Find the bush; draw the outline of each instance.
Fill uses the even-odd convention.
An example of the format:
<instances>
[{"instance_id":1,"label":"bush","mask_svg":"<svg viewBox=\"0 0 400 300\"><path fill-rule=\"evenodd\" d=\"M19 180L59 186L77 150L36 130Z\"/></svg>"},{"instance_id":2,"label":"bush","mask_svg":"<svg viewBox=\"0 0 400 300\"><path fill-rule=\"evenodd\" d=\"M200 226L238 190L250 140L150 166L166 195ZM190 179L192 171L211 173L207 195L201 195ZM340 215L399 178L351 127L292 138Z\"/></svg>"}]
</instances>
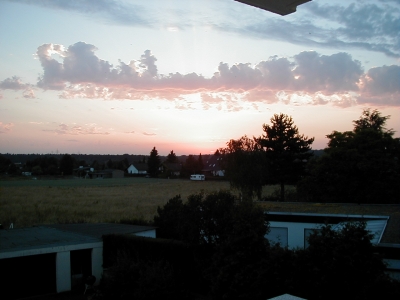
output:
<instances>
[{"instance_id":1,"label":"bush","mask_svg":"<svg viewBox=\"0 0 400 300\"><path fill-rule=\"evenodd\" d=\"M177 279L173 268L169 263L164 261L144 262L140 261L138 262L128 257L118 259L117 263L108 269L105 273L98 292L94 295L93 299L97 300L118 299L152 300L167 299L189 299L184 287Z\"/></svg>"},{"instance_id":2,"label":"bush","mask_svg":"<svg viewBox=\"0 0 400 300\"><path fill-rule=\"evenodd\" d=\"M280 188L275 188L271 194L263 197L261 200L262 201L267 201L276 202L281 201L281 193ZM295 188L289 189L289 188L284 190L284 198L286 202L297 202L298 200L297 192Z\"/></svg>"}]
</instances>

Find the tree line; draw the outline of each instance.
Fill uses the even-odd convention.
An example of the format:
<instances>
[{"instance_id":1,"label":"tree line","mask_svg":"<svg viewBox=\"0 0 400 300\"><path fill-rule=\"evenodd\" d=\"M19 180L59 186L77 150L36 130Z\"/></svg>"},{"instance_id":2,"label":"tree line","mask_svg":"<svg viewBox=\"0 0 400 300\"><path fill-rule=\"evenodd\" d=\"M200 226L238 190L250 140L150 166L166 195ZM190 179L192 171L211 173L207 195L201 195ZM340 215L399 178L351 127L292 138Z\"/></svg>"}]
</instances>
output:
<instances>
[{"instance_id":1,"label":"tree line","mask_svg":"<svg viewBox=\"0 0 400 300\"><path fill-rule=\"evenodd\" d=\"M48 175L52 176L63 175L72 175L74 170L81 166L86 167L90 167L96 170L115 169L126 170L129 166L129 161L127 157L122 156L120 160L115 159L118 156L114 156L114 161L111 157L105 160L108 156L95 155L96 158L89 162L85 161L86 155L63 154L59 155L25 155L29 158L23 163L15 163L11 160L9 155L0 155L0 173L6 173L12 176L18 176L22 174L22 172L29 172L33 175ZM17 155L18 157L22 157L22 155Z\"/></svg>"},{"instance_id":2,"label":"tree line","mask_svg":"<svg viewBox=\"0 0 400 300\"><path fill-rule=\"evenodd\" d=\"M359 119L353 121L353 130L343 132L335 131L327 135L328 145L321 156L314 157L311 148L314 139L300 134L299 130L290 116L283 114L276 114L270 119L271 125L263 124L263 135L251 138L246 135L236 140L230 140L225 147L218 150L223 156L223 167L232 187L237 188L244 198L251 199L256 196L260 201L262 186L276 184L280 184L280 202L285 200L285 185L291 184L297 186L296 201L335 202L377 203L399 203L398 197L400 190L400 138L394 138L394 130L384 128L390 116L382 116L380 112L376 110L365 109Z\"/></svg>"},{"instance_id":3,"label":"tree line","mask_svg":"<svg viewBox=\"0 0 400 300\"><path fill-rule=\"evenodd\" d=\"M149 155L130 155L126 154L120 155L70 154L47 154L42 155L38 154L0 154L0 174L7 174L13 176L19 176L24 172L29 172L36 176L43 175L57 176L58 175L69 175L73 174L73 170L79 168L80 166L93 168L96 172L106 169L116 169L124 171L133 163L144 163L147 167L147 172L153 177L158 177L160 175L160 167L162 163L179 164L180 177L187 178L192 174L201 172L204 166L202 154L196 155L187 155L177 156L172 149L167 156L160 156L154 146ZM174 177L170 174L162 174L165 176Z\"/></svg>"},{"instance_id":4,"label":"tree line","mask_svg":"<svg viewBox=\"0 0 400 300\"><path fill-rule=\"evenodd\" d=\"M203 159L201 152L197 157L197 159L194 155L190 155L184 160L180 159L174 152L172 149L167 156L163 163L170 164L177 164L179 168L179 173L180 173L179 177L188 178L192 174L201 173L204 167ZM147 163L148 168L147 173L152 177L157 177L161 174L160 167L162 163L161 158L155 146L150 153ZM163 174L169 177L170 174Z\"/></svg>"}]
</instances>

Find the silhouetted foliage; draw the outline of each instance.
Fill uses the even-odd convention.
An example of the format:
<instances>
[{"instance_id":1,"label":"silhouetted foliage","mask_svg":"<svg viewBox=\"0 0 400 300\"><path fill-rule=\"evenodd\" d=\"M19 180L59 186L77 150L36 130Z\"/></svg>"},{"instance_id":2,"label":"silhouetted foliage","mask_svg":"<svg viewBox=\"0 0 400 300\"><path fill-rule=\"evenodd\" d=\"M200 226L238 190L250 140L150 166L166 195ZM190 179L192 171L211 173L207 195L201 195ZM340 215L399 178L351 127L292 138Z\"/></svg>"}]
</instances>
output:
<instances>
[{"instance_id":1,"label":"silhouetted foliage","mask_svg":"<svg viewBox=\"0 0 400 300\"><path fill-rule=\"evenodd\" d=\"M148 172L151 177L157 177L159 172L160 163L160 158L158 154L158 152L154 146L150 153L150 156L147 163L148 165Z\"/></svg>"},{"instance_id":2,"label":"silhouetted foliage","mask_svg":"<svg viewBox=\"0 0 400 300\"><path fill-rule=\"evenodd\" d=\"M101 287L97 293L91 298L97 300L115 300L134 299L138 300L177 299L189 299L186 292L180 283L176 278L173 267L167 261L136 261L129 258L121 259L114 265L108 269L103 279Z\"/></svg>"},{"instance_id":3,"label":"silhouetted foliage","mask_svg":"<svg viewBox=\"0 0 400 300\"><path fill-rule=\"evenodd\" d=\"M230 140L227 144L226 148L219 149L218 154L224 155L222 162L225 175L228 179L232 187L239 190L245 199L251 199L256 195L260 200L261 196L262 186L265 184L268 170L266 167L267 163L265 154L259 146L255 139L251 139L246 136L244 136L237 140Z\"/></svg>"},{"instance_id":4,"label":"silhouetted foliage","mask_svg":"<svg viewBox=\"0 0 400 300\"><path fill-rule=\"evenodd\" d=\"M158 214L154 219L154 223L158 228L157 235L164 238L178 239L196 247L197 266L203 273L204 279L210 286L213 296L218 300L220 296L229 297L233 296L235 290L240 288L240 292L236 296L254 293L247 288L257 275L250 270L259 268L260 259L266 254L268 243L264 236L268 230L268 225L265 221L263 210L251 201L240 201L229 192L221 191L205 195L201 193L188 196L187 202L183 202L180 195L170 199L164 207L157 210Z\"/></svg>"},{"instance_id":5,"label":"silhouetted foliage","mask_svg":"<svg viewBox=\"0 0 400 300\"><path fill-rule=\"evenodd\" d=\"M201 152L198 157L198 161L197 162L198 168L200 171L203 170L204 166L202 157Z\"/></svg>"},{"instance_id":6,"label":"silhouetted foliage","mask_svg":"<svg viewBox=\"0 0 400 300\"><path fill-rule=\"evenodd\" d=\"M60 162L60 172L64 175L72 175L74 167L74 159L71 155L67 154L64 154L61 159Z\"/></svg>"},{"instance_id":7,"label":"silhouetted foliage","mask_svg":"<svg viewBox=\"0 0 400 300\"><path fill-rule=\"evenodd\" d=\"M284 188L285 184L292 184L297 182L303 174L305 164L312 155L311 148L314 138L310 138L299 134L299 130L294 124L292 117L284 114L275 114L270 120L273 125L263 124L263 129L264 133L261 137L251 139L245 136L237 140L230 140L227 144L226 148L219 149L219 153L224 154L224 166L227 178L229 179L232 186L241 190L243 195L247 199L251 199L255 194L260 200L261 196L262 185L273 184L279 183L281 187L280 200L284 202L284 197L285 193Z\"/></svg>"},{"instance_id":8,"label":"silhouetted foliage","mask_svg":"<svg viewBox=\"0 0 400 300\"><path fill-rule=\"evenodd\" d=\"M335 230L329 225L323 226L320 230L315 232L309 236L309 247L297 253L298 268L301 267L297 272L302 276L297 286L297 290L301 290L300 296L310 299L339 299L344 297L350 299L389 299L382 296L385 294L394 292L389 290L385 291L381 289L383 285L389 284L391 281L385 273L385 266L381 258L375 253L375 249L371 243L372 236L370 232L366 230L366 224L362 222L347 223L339 230ZM312 286L312 289L306 288Z\"/></svg>"},{"instance_id":9,"label":"silhouetted foliage","mask_svg":"<svg viewBox=\"0 0 400 300\"><path fill-rule=\"evenodd\" d=\"M192 174L200 173L202 169L202 165L199 164L199 159L196 159L194 155L189 155L183 165L182 170L182 174L184 177L188 177Z\"/></svg>"},{"instance_id":10,"label":"silhouetted foliage","mask_svg":"<svg viewBox=\"0 0 400 300\"><path fill-rule=\"evenodd\" d=\"M179 161L176 155L173 151L172 149L171 151L167 156L166 162L173 163L178 163Z\"/></svg>"},{"instance_id":11,"label":"silhouetted foliage","mask_svg":"<svg viewBox=\"0 0 400 300\"><path fill-rule=\"evenodd\" d=\"M158 236L162 238L169 238L181 240L196 245L218 245L232 238L248 234L260 236L263 240L268 227L264 220L264 215L262 209L251 202L243 201L239 201L232 193L225 191L220 191L205 195L202 193L190 195L186 203L184 203L179 195L170 199L164 207L158 207L157 214L154 219L154 224L159 228L158 232Z\"/></svg>"},{"instance_id":12,"label":"silhouetted foliage","mask_svg":"<svg viewBox=\"0 0 400 300\"><path fill-rule=\"evenodd\" d=\"M264 124L263 127L264 134L256 140L266 152L268 160L268 168L270 176L268 179L268 183L279 183L281 187L281 201L284 201L284 188L285 184L296 183L302 174L303 174L305 162L312 156L311 148L314 138L309 138L299 133L298 128L294 124L292 117L281 113L282 114L275 114L270 120L272 125Z\"/></svg>"},{"instance_id":13,"label":"silhouetted foliage","mask_svg":"<svg viewBox=\"0 0 400 300\"><path fill-rule=\"evenodd\" d=\"M383 116L376 110L372 111L368 109L363 111L362 115L359 120L353 121L354 125L353 131L340 132L335 131L328 135L328 147L324 150L325 154L309 165L309 176L300 182L298 190L303 199L310 201L335 202L378 203L399 203L400 181L400 138L393 138L394 132L390 130L386 130L384 126L390 116Z\"/></svg>"},{"instance_id":14,"label":"silhouetted foliage","mask_svg":"<svg viewBox=\"0 0 400 300\"><path fill-rule=\"evenodd\" d=\"M338 226L324 225L308 237L309 248L292 250L275 245L270 246L264 236L269 227L265 222L264 212L252 201L240 201L233 195L224 190L206 195L202 193L190 195L185 203L179 195L169 200L165 206L158 209L158 214L153 220L159 230L157 235L175 240L158 240L112 235L105 237L104 254L108 268L97 299L123 299L127 297L138 299L155 299L159 297L169 299L194 299L193 294L199 292L210 299L248 299L263 300L287 293L307 299L397 299L400 295L400 283L392 280L385 274L385 265L371 242L372 235L366 228L365 222L349 223Z\"/></svg>"}]
</instances>

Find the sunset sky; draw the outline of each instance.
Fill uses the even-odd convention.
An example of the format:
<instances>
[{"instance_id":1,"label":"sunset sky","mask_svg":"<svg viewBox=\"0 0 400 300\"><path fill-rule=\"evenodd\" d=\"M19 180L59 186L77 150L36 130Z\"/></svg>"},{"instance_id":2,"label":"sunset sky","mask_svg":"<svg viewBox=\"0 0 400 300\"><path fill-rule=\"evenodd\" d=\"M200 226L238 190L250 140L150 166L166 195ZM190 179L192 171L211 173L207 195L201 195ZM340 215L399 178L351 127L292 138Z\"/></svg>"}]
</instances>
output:
<instances>
[{"instance_id":1,"label":"sunset sky","mask_svg":"<svg viewBox=\"0 0 400 300\"><path fill-rule=\"evenodd\" d=\"M352 130L352 121L359 118L364 108L378 109L383 115L392 115L387 125L400 135L400 0L351 0L337 1L315 0L299 6L294 14L282 16L231 0L11 0L0 0L0 153L149 154L154 145L161 156L173 150L178 155L213 153L229 141L244 136L261 136L263 123L269 123L274 113L284 113L292 116L301 134L315 138L313 149L323 149L327 142L326 135L335 130L341 131Z\"/></svg>"}]
</instances>

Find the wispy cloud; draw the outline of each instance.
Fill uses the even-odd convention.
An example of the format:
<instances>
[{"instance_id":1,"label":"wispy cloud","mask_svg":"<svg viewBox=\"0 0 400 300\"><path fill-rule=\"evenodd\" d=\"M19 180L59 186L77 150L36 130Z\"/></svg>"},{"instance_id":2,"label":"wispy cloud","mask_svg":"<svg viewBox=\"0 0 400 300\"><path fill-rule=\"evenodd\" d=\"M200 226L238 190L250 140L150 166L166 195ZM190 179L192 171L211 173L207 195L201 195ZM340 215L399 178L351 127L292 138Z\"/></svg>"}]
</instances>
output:
<instances>
[{"instance_id":1,"label":"wispy cloud","mask_svg":"<svg viewBox=\"0 0 400 300\"><path fill-rule=\"evenodd\" d=\"M326 47L339 47L343 49L357 48L371 51L380 52L392 57L400 57L400 37L398 33L400 26L400 1L376 1L370 0L355 2L326 4L319 1L313 1L305 4L294 14L290 17L281 17L231 0L221 1L207 1L207 5L190 5L190 1L186 1L189 5L182 5L182 1L156 1L152 3L112 0L103 0L93 1L87 0L75 1L53 0L11 0L16 2L50 8L70 11L92 16L126 26L145 26L151 28L164 28L168 30L189 30L195 27L202 27L225 32L229 32L265 40L278 40L300 45Z\"/></svg>"},{"instance_id":2,"label":"wispy cloud","mask_svg":"<svg viewBox=\"0 0 400 300\"><path fill-rule=\"evenodd\" d=\"M399 15L400 11L400 3L397 1L380 1L386 4L379 4L375 2L362 2L350 3L344 6L339 4L321 5L318 1L314 1L305 7L310 11L310 17L314 16L326 21L330 24L335 23L335 28L325 26L323 26L323 30L328 30L332 33L324 39L320 40L319 43L329 46L340 45L350 47L355 47L378 52L382 52L389 56L400 57L400 37L399 35L400 21Z\"/></svg>"},{"instance_id":3,"label":"wispy cloud","mask_svg":"<svg viewBox=\"0 0 400 300\"><path fill-rule=\"evenodd\" d=\"M8 0L12 2L22 3L26 4L33 5L54 9L70 11L90 15L109 20L115 23L131 26L143 26L150 27L152 23L149 22L149 18L145 18L144 16L148 15L148 11L144 10L142 6L124 1L110 0L98 0L94 1L90 0L73 0L69 1L59 0L38 0L34 1L28 0Z\"/></svg>"},{"instance_id":4,"label":"wispy cloud","mask_svg":"<svg viewBox=\"0 0 400 300\"><path fill-rule=\"evenodd\" d=\"M15 125L12 123L6 123L0 122L0 134L2 133L6 133L11 131L13 126Z\"/></svg>"},{"instance_id":5,"label":"wispy cloud","mask_svg":"<svg viewBox=\"0 0 400 300\"><path fill-rule=\"evenodd\" d=\"M108 135L111 133L107 131L106 131L101 127L97 126L97 124L86 124L82 125L74 124L70 125L63 123L59 124L54 124L55 128L47 129L43 129L43 131L48 132L52 132L58 135Z\"/></svg>"}]
</instances>

